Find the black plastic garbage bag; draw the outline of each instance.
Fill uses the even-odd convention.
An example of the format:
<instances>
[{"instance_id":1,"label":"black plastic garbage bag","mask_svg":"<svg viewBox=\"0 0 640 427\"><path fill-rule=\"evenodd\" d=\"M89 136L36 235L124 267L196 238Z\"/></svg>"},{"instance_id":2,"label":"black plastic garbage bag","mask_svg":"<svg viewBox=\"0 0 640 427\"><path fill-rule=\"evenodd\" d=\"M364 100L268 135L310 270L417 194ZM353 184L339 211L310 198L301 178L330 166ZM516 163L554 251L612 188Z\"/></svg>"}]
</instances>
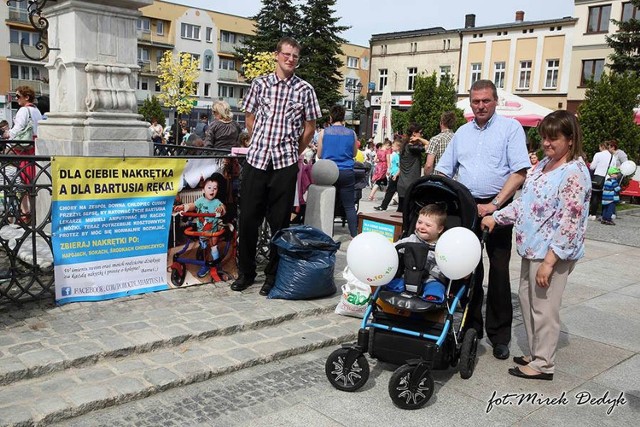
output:
<instances>
[{"instance_id":1,"label":"black plastic garbage bag","mask_svg":"<svg viewBox=\"0 0 640 427\"><path fill-rule=\"evenodd\" d=\"M341 245L320 230L310 226L302 225L281 230L273 236L272 243L276 246L280 257L275 284L267 297L271 299L287 299L292 300L317 298L332 295L336 292L334 280L335 254Z\"/></svg>"}]
</instances>

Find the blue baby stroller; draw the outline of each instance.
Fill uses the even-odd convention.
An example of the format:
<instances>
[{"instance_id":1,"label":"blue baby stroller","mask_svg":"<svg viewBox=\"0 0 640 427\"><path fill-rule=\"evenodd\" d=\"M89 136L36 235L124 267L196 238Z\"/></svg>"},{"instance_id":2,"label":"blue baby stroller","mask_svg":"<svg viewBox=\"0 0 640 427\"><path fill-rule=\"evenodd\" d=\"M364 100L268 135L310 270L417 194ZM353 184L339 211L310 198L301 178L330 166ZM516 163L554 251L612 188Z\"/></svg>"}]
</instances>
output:
<instances>
[{"instance_id":1,"label":"blue baby stroller","mask_svg":"<svg viewBox=\"0 0 640 427\"><path fill-rule=\"evenodd\" d=\"M423 407L430 399L434 391L434 382L430 371L459 366L460 376L464 379L471 378L475 367L478 339L475 329L464 329L468 303L471 299L474 272L467 278L449 281L442 302L431 302L421 298L424 275L417 271L416 266L424 265L416 246L410 249L405 244L397 246L398 250L405 248L396 277L402 276L407 287L403 292L395 292L387 286L381 286L376 289L363 318L356 343L345 344L329 356L325 365L325 373L331 384L337 389L350 392L357 390L365 384L369 376L369 365L365 353L380 361L398 365L389 382L388 391L393 402L402 409L417 409ZM403 212L403 238L413 233L420 209L425 205L438 202L446 203L447 209L446 229L460 226L474 230L478 219L476 203L466 187L446 177L440 176L428 176L419 179L408 189ZM425 245L419 245L424 252L428 251ZM417 288L417 292L408 291Z\"/></svg>"}]
</instances>

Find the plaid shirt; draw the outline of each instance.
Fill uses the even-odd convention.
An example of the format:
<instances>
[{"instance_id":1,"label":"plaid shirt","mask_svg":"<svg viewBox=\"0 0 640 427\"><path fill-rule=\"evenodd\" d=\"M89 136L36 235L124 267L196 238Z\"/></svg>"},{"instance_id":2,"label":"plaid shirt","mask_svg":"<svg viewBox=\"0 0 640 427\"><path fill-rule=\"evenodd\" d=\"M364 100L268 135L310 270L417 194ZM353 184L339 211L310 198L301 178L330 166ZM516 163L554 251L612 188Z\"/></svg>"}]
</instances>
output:
<instances>
[{"instance_id":1,"label":"plaid shirt","mask_svg":"<svg viewBox=\"0 0 640 427\"><path fill-rule=\"evenodd\" d=\"M299 141L304 129L304 121L313 121L321 116L321 110L313 87L305 81L294 75L286 80L280 80L275 73L254 79L249 90L244 99L244 107L246 112L256 115L249 150L247 154L247 162L256 168L266 170L271 161L274 169L281 169L297 163L299 155L298 151Z\"/></svg>"},{"instance_id":2,"label":"plaid shirt","mask_svg":"<svg viewBox=\"0 0 640 427\"><path fill-rule=\"evenodd\" d=\"M447 128L446 130L431 138L431 139L426 150L427 155L430 154L434 154L434 161L433 165L435 167L445 151L449 143L452 139L455 133Z\"/></svg>"}]
</instances>

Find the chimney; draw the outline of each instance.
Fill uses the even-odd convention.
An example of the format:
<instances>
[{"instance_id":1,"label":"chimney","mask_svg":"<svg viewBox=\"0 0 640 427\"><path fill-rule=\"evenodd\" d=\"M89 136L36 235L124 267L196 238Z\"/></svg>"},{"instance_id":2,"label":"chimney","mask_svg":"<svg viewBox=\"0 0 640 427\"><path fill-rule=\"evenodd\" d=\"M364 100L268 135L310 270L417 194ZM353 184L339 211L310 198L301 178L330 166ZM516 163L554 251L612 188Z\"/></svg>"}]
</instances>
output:
<instances>
[{"instance_id":1,"label":"chimney","mask_svg":"<svg viewBox=\"0 0 640 427\"><path fill-rule=\"evenodd\" d=\"M465 15L465 28L474 28L475 26L475 21L476 15L474 14L469 14Z\"/></svg>"},{"instance_id":2,"label":"chimney","mask_svg":"<svg viewBox=\"0 0 640 427\"><path fill-rule=\"evenodd\" d=\"M524 11L516 11L515 16L515 21L518 22L522 22L524 21L524 17L525 13Z\"/></svg>"}]
</instances>

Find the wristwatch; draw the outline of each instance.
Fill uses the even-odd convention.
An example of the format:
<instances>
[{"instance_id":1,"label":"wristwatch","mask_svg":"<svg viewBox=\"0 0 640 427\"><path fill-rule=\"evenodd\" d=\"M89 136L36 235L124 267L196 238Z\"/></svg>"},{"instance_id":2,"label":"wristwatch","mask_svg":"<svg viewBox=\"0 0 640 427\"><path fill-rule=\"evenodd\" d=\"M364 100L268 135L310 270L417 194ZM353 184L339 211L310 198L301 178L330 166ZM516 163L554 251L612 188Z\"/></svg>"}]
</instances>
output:
<instances>
[{"instance_id":1,"label":"wristwatch","mask_svg":"<svg viewBox=\"0 0 640 427\"><path fill-rule=\"evenodd\" d=\"M495 198L491 201L491 204L497 208L499 208L500 203L497 197Z\"/></svg>"}]
</instances>

